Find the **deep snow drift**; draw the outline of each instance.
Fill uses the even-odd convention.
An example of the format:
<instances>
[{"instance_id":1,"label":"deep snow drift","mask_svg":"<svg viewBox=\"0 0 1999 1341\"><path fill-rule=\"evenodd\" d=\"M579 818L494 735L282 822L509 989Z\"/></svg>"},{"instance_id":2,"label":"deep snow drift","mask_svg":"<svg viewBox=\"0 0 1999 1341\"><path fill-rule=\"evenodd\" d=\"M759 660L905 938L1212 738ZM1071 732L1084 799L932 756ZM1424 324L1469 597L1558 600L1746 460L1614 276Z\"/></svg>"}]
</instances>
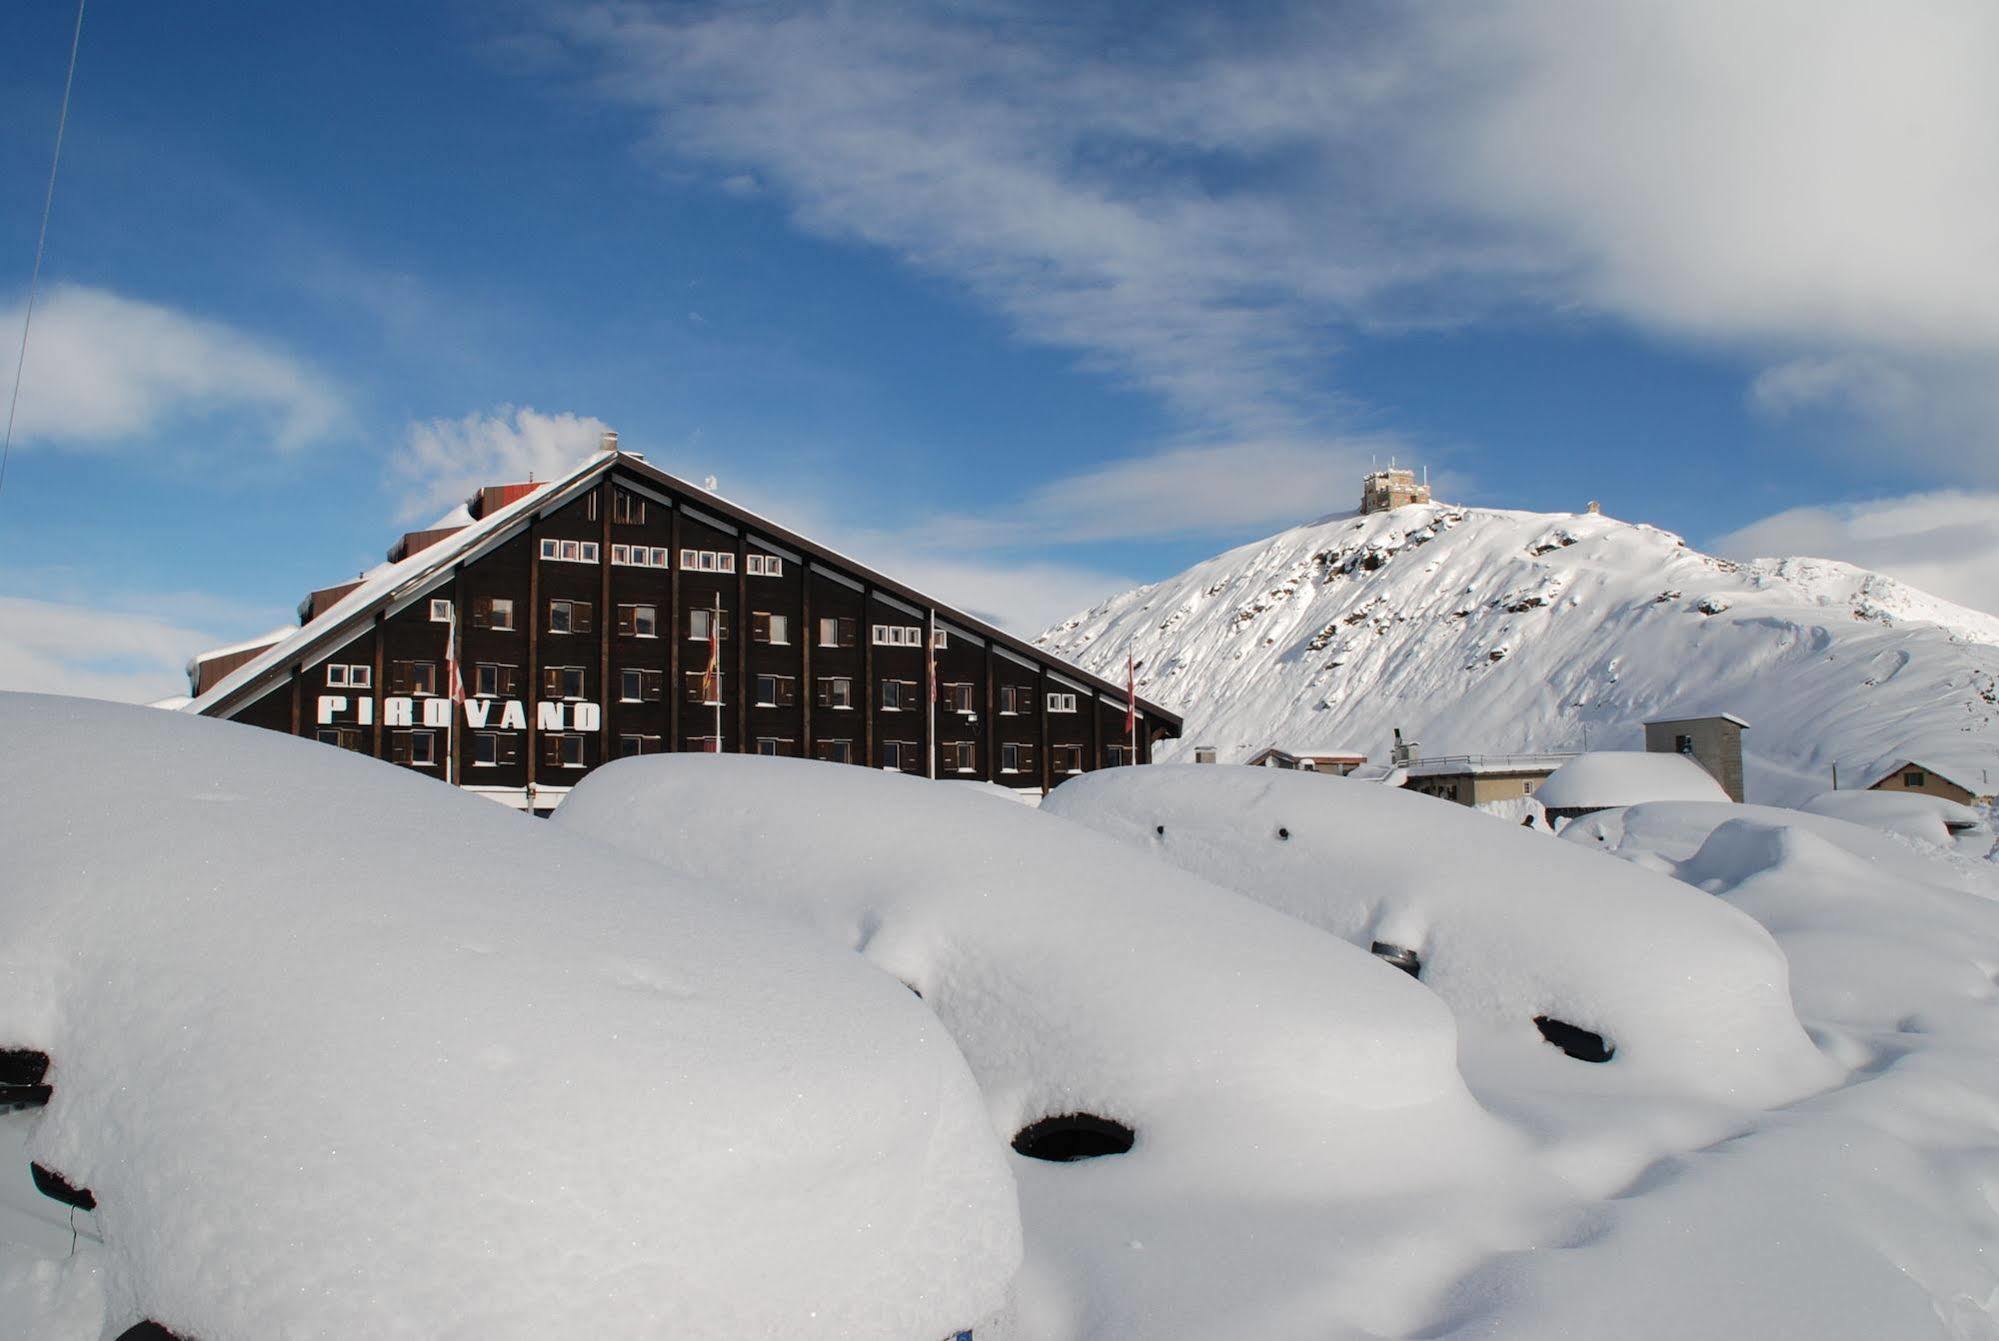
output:
<instances>
[{"instance_id":1,"label":"deep snow drift","mask_svg":"<svg viewBox=\"0 0 1999 1341\"><path fill-rule=\"evenodd\" d=\"M55 1094L46 1109L0 1118L0 1152L41 1161L98 1199L71 1260L66 1209L25 1189L25 1161L0 1186L0 1332L45 1341L96 1341L147 1315L199 1341L336 1338L877 1336L936 1341L1000 1307L1020 1256L1015 1191L969 1072L931 1014L893 982L794 927L562 831L369 759L247 727L76 700L0 694L0 1044L48 1052Z\"/></svg>"},{"instance_id":2,"label":"deep snow drift","mask_svg":"<svg viewBox=\"0 0 1999 1341\"><path fill-rule=\"evenodd\" d=\"M1394 727L1435 755L1641 747L1643 720L1730 711L1753 723L1745 738L1749 800L1792 803L1826 789L1833 764L1850 787L1913 757L1977 781L1981 767L1999 777L1999 621L1844 564L1800 559L1739 564L1698 553L1667 532L1594 514L1542 514L1429 504L1319 521L1225 553L1168 580L1121 594L1043 634L1041 644L1104 676L1122 676L1128 652L1141 660L1139 691L1186 716L1186 736L1162 749L1161 760L1190 759L1195 745L1214 745L1225 764L1283 740L1346 745L1386 760Z\"/></svg>"}]
</instances>

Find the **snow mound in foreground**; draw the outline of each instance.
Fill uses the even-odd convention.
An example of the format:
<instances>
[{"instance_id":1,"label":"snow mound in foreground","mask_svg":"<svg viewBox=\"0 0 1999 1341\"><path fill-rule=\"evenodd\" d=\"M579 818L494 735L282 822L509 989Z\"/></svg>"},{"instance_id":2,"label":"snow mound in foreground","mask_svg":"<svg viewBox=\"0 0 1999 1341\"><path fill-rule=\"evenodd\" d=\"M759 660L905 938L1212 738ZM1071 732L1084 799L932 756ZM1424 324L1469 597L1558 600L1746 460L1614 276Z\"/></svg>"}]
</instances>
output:
<instances>
[{"instance_id":1,"label":"snow mound in foreground","mask_svg":"<svg viewBox=\"0 0 1999 1341\"><path fill-rule=\"evenodd\" d=\"M1 1247L0 1302L35 1308L27 1334L92 1341L146 1315L201 1341L302 1337L890 1337L934 1341L1001 1307L1020 1253L1014 1185L963 1061L918 1002L859 962L782 922L545 825L353 754L245 727L78 700L0 694L0 757L36 764L0 775L0 1044L48 1052L55 1094L43 1112L3 1119L36 1159L98 1198L76 1261Z\"/></svg>"},{"instance_id":2,"label":"snow mound in foreground","mask_svg":"<svg viewBox=\"0 0 1999 1341\"><path fill-rule=\"evenodd\" d=\"M1108 770L1068 780L1044 801L1043 812L1082 823L1367 948L1377 942L1417 953L1422 981L1455 1010L1462 1026L1476 1022L1519 1038L1534 1038L1536 1017L1552 1018L1597 1034L1617 1049L1610 1065L1646 1085L1758 1107L1793 1099L1829 1083L1834 1074L1806 1037L1790 1005L1784 957L1754 921L1673 882L1434 798L1346 779L1212 764Z\"/></svg>"},{"instance_id":3,"label":"snow mound in foreground","mask_svg":"<svg viewBox=\"0 0 1999 1341\"><path fill-rule=\"evenodd\" d=\"M1481 1255L1479 1218L1422 1226L1434 1250L1406 1261L1413 1196L1438 1184L1506 1181L1525 1147L1474 1103L1457 1070L1453 1019L1430 992L1361 951L1075 825L953 785L802 760L680 754L619 761L586 777L556 810L556 825L653 858L667 879L783 910L917 990L970 1061L998 1130L1010 1134L1041 1118L1080 1112L1126 1124L1137 1136L1130 1153L1068 1166L1016 1160L1029 1255L1015 1324L1026 1337L1272 1335L1253 1320L1294 1305L1300 1282L1372 1275L1374 1283L1333 1302L1320 1297L1309 1316L1368 1315L1404 1287ZM1273 1206L1290 1229L1268 1232Z\"/></svg>"},{"instance_id":4,"label":"snow mound in foreground","mask_svg":"<svg viewBox=\"0 0 1999 1341\"><path fill-rule=\"evenodd\" d=\"M1728 794L1707 771L1691 759L1678 754L1631 751L1601 751L1582 754L1566 762L1546 778L1535 795L1545 809L1620 807L1655 801L1730 801Z\"/></svg>"}]
</instances>

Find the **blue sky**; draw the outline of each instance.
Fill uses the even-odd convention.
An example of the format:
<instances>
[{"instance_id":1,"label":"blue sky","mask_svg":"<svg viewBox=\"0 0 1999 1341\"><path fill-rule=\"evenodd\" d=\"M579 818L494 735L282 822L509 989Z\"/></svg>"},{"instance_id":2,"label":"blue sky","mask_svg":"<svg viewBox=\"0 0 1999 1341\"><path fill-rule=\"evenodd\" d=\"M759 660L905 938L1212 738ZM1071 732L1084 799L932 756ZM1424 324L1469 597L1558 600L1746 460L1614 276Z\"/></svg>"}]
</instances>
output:
<instances>
[{"instance_id":1,"label":"blue sky","mask_svg":"<svg viewBox=\"0 0 1999 1341\"><path fill-rule=\"evenodd\" d=\"M1428 464L1442 492L1467 503L1566 511L1589 501L1734 553L1810 551L1879 566L1989 610L1999 543L1999 121L1999 21L1984 3L1484 3L1419 14L1398 6L749 5L186 7L94 0L88 14L16 444L0 500L0 685L143 697L171 692L187 652L282 623L303 591L348 576L477 481L559 467L607 424L657 462L1028 632L1131 582L1162 577L1221 548L1351 504L1359 470L1377 456ZM0 344L13 359L74 10L31 0L0 17Z\"/></svg>"}]
</instances>

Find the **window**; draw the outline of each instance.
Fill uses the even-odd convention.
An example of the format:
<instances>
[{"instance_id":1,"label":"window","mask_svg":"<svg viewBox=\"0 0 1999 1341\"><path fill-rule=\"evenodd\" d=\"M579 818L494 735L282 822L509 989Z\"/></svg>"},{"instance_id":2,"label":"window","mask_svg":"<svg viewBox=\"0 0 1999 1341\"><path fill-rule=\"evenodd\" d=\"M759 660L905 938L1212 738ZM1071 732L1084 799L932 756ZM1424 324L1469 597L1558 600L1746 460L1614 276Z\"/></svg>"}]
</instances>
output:
<instances>
[{"instance_id":1,"label":"window","mask_svg":"<svg viewBox=\"0 0 1999 1341\"><path fill-rule=\"evenodd\" d=\"M711 678L701 672L686 672L684 678L687 702L708 705L722 704L722 676L718 674Z\"/></svg>"},{"instance_id":2,"label":"window","mask_svg":"<svg viewBox=\"0 0 1999 1341\"><path fill-rule=\"evenodd\" d=\"M974 698L976 685L966 682L957 682L941 685L941 693L944 701L948 704L951 711L960 714L973 714L976 710Z\"/></svg>"},{"instance_id":3,"label":"window","mask_svg":"<svg viewBox=\"0 0 1999 1341\"><path fill-rule=\"evenodd\" d=\"M320 728L317 732L318 742L359 752L362 748L362 732L357 728Z\"/></svg>"},{"instance_id":4,"label":"window","mask_svg":"<svg viewBox=\"0 0 1999 1341\"><path fill-rule=\"evenodd\" d=\"M330 688L344 688L349 687L349 665L330 663L325 666L325 685Z\"/></svg>"},{"instance_id":5,"label":"window","mask_svg":"<svg viewBox=\"0 0 1999 1341\"><path fill-rule=\"evenodd\" d=\"M789 645L788 615L758 611L753 613L753 641L781 645Z\"/></svg>"},{"instance_id":6,"label":"window","mask_svg":"<svg viewBox=\"0 0 1999 1341\"><path fill-rule=\"evenodd\" d=\"M734 552L682 549L680 553L680 566L683 570L692 571L724 573L734 573L736 557Z\"/></svg>"},{"instance_id":7,"label":"window","mask_svg":"<svg viewBox=\"0 0 1999 1341\"><path fill-rule=\"evenodd\" d=\"M594 607L591 602L568 600L550 600L549 605L548 632L563 634L586 634L592 632L594 621Z\"/></svg>"},{"instance_id":8,"label":"window","mask_svg":"<svg viewBox=\"0 0 1999 1341\"><path fill-rule=\"evenodd\" d=\"M695 608L688 612L688 636L691 640L708 641L711 637L711 630L715 625L717 613L714 609ZM728 611L721 611L719 617L719 638L725 640L730 636Z\"/></svg>"},{"instance_id":9,"label":"window","mask_svg":"<svg viewBox=\"0 0 1999 1341\"><path fill-rule=\"evenodd\" d=\"M967 773L976 772L976 748L972 741L953 741L940 743L940 770L952 772Z\"/></svg>"},{"instance_id":10,"label":"window","mask_svg":"<svg viewBox=\"0 0 1999 1341\"><path fill-rule=\"evenodd\" d=\"M661 737L655 735L633 734L621 734L618 738L618 757L621 758L660 753Z\"/></svg>"},{"instance_id":11,"label":"window","mask_svg":"<svg viewBox=\"0 0 1999 1341\"><path fill-rule=\"evenodd\" d=\"M1082 749L1081 745L1056 745L1051 748L1051 760L1055 772L1063 774L1079 773L1083 770Z\"/></svg>"},{"instance_id":12,"label":"window","mask_svg":"<svg viewBox=\"0 0 1999 1341\"><path fill-rule=\"evenodd\" d=\"M1073 693L1050 693L1047 697L1047 707L1049 712L1058 713L1075 713L1077 709L1077 696Z\"/></svg>"},{"instance_id":13,"label":"window","mask_svg":"<svg viewBox=\"0 0 1999 1341\"><path fill-rule=\"evenodd\" d=\"M429 730L415 730L407 732L396 732L392 744L392 757L395 762L402 762L414 767L435 767L438 761L437 742L437 732Z\"/></svg>"},{"instance_id":14,"label":"window","mask_svg":"<svg viewBox=\"0 0 1999 1341\"><path fill-rule=\"evenodd\" d=\"M635 545L613 544L612 549L612 561L614 565L621 565L659 568L663 569L669 567L669 551L663 547L650 547Z\"/></svg>"},{"instance_id":15,"label":"window","mask_svg":"<svg viewBox=\"0 0 1999 1341\"><path fill-rule=\"evenodd\" d=\"M521 737L518 733L478 732L472 735L472 763L474 767L487 767L510 766L518 764Z\"/></svg>"},{"instance_id":16,"label":"window","mask_svg":"<svg viewBox=\"0 0 1999 1341\"><path fill-rule=\"evenodd\" d=\"M892 740L885 740L880 743L879 755L881 768L885 770L912 772L919 770L918 748L915 742Z\"/></svg>"},{"instance_id":17,"label":"window","mask_svg":"<svg viewBox=\"0 0 1999 1341\"><path fill-rule=\"evenodd\" d=\"M540 555L543 560L550 560L594 564L599 561L600 553L599 543L594 541L561 540L545 538L540 541Z\"/></svg>"},{"instance_id":18,"label":"window","mask_svg":"<svg viewBox=\"0 0 1999 1341\"><path fill-rule=\"evenodd\" d=\"M1031 686L1004 684L998 690L998 713L1003 716L1023 715L1032 712L1033 690Z\"/></svg>"},{"instance_id":19,"label":"window","mask_svg":"<svg viewBox=\"0 0 1999 1341\"><path fill-rule=\"evenodd\" d=\"M548 666L542 669L542 695L544 699L560 699L573 700L586 698L585 669L581 667Z\"/></svg>"},{"instance_id":20,"label":"window","mask_svg":"<svg viewBox=\"0 0 1999 1341\"><path fill-rule=\"evenodd\" d=\"M398 661L390 663L390 693L432 697L437 692L438 670L436 662L424 661Z\"/></svg>"},{"instance_id":21,"label":"window","mask_svg":"<svg viewBox=\"0 0 1999 1341\"><path fill-rule=\"evenodd\" d=\"M510 598L493 598L487 597L474 600L472 610L473 627L507 631L515 629L515 602Z\"/></svg>"},{"instance_id":22,"label":"window","mask_svg":"<svg viewBox=\"0 0 1999 1341\"><path fill-rule=\"evenodd\" d=\"M946 629L932 629L931 643L933 650L945 650L948 646L948 637Z\"/></svg>"},{"instance_id":23,"label":"window","mask_svg":"<svg viewBox=\"0 0 1999 1341\"><path fill-rule=\"evenodd\" d=\"M856 646L857 630L857 619L826 617L819 620L819 647L850 648Z\"/></svg>"},{"instance_id":24,"label":"window","mask_svg":"<svg viewBox=\"0 0 1999 1341\"><path fill-rule=\"evenodd\" d=\"M796 704L796 681L794 677L768 674L761 674L756 677L756 707L788 707Z\"/></svg>"},{"instance_id":25,"label":"window","mask_svg":"<svg viewBox=\"0 0 1999 1341\"><path fill-rule=\"evenodd\" d=\"M923 645L922 630L921 626L875 625L872 628L872 641L877 645L919 647Z\"/></svg>"},{"instance_id":26,"label":"window","mask_svg":"<svg viewBox=\"0 0 1999 1341\"><path fill-rule=\"evenodd\" d=\"M479 663L475 665L474 694L478 697L511 697L519 693L519 669L516 665L497 663Z\"/></svg>"},{"instance_id":27,"label":"window","mask_svg":"<svg viewBox=\"0 0 1999 1341\"><path fill-rule=\"evenodd\" d=\"M721 753L721 738L717 736L694 736L689 738L689 747L693 752Z\"/></svg>"},{"instance_id":28,"label":"window","mask_svg":"<svg viewBox=\"0 0 1999 1341\"><path fill-rule=\"evenodd\" d=\"M658 637L657 622L657 606L652 604L623 604L618 606L618 634L623 637L654 638Z\"/></svg>"},{"instance_id":29,"label":"window","mask_svg":"<svg viewBox=\"0 0 1999 1341\"><path fill-rule=\"evenodd\" d=\"M917 684L913 681L891 680L882 680L881 685L881 708L886 711L898 711L915 708L917 704Z\"/></svg>"},{"instance_id":30,"label":"window","mask_svg":"<svg viewBox=\"0 0 1999 1341\"><path fill-rule=\"evenodd\" d=\"M620 702L631 702L658 701L662 696L663 672L639 668L624 668L620 673Z\"/></svg>"},{"instance_id":31,"label":"window","mask_svg":"<svg viewBox=\"0 0 1999 1341\"><path fill-rule=\"evenodd\" d=\"M852 741L848 739L821 739L816 743L815 754L820 760L844 764L853 763Z\"/></svg>"},{"instance_id":32,"label":"window","mask_svg":"<svg viewBox=\"0 0 1999 1341\"><path fill-rule=\"evenodd\" d=\"M431 622L440 622L451 623L454 618L453 602L447 598L432 598L429 602L429 618Z\"/></svg>"},{"instance_id":33,"label":"window","mask_svg":"<svg viewBox=\"0 0 1999 1341\"><path fill-rule=\"evenodd\" d=\"M1680 734L1675 736L1674 750L1684 755L1691 755L1694 751L1694 743L1692 735Z\"/></svg>"},{"instance_id":34,"label":"window","mask_svg":"<svg viewBox=\"0 0 1999 1341\"><path fill-rule=\"evenodd\" d=\"M751 553L746 556L746 570L748 575L753 576L778 577L782 575L783 561L775 556L756 553Z\"/></svg>"},{"instance_id":35,"label":"window","mask_svg":"<svg viewBox=\"0 0 1999 1341\"><path fill-rule=\"evenodd\" d=\"M1909 771L1904 774L1903 781L1905 787L1912 788L1920 788L1926 786L1927 780L1925 771Z\"/></svg>"},{"instance_id":36,"label":"window","mask_svg":"<svg viewBox=\"0 0 1999 1341\"><path fill-rule=\"evenodd\" d=\"M646 501L643 497L622 489L613 489L613 522L619 524L643 524L646 519Z\"/></svg>"},{"instance_id":37,"label":"window","mask_svg":"<svg viewBox=\"0 0 1999 1341\"><path fill-rule=\"evenodd\" d=\"M579 733L549 733L540 737L542 746L542 764L549 769L582 769L587 767L587 737Z\"/></svg>"},{"instance_id":38,"label":"window","mask_svg":"<svg viewBox=\"0 0 1999 1341\"><path fill-rule=\"evenodd\" d=\"M1194 762L1198 764L1213 764L1217 762L1217 750L1213 747L1196 747L1194 754Z\"/></svg>"},{"instance_id":39,"label":"window","mask_svg":"<svg viewBox=\"0 0 1999 1341\"><path fill-rule=\"evenodd\" d=\"M789 738L760 737L756 738L756 753L760 755L779 757L790 757L796 754L795 742Z\"/></svg>"},{"instance_id":40,"label":"window","mask_svg":"<svg viewBox=\"0 0 1999 1341\"><path fill-rule=\"evenodd\" d=\"M1033 766L1033 751L1031 746L1013 742L1003 742L1000 747L1000 772L1005 773L1019 773L1032 771Z\"/></svg>"},{"instance_id":41,"label":"window","mask_svg":"<svg viewBox=\"0 0 1999 1341\"><path fill-rule=\"evenodd\" d=\"M1105 752L1107 766L1122 766L1132 763L1131 747L1127 745L1106 745Z\"/></svg>"},{"instance_id":42,"label":"window","mask_svg":"<svg viewBox=\"0 0 1999 1341\"><path fill-rule=\"evenodd\" d=\"M853 680L849 677L819 677L816 700L817 706L835 709L850 709L854 707L853 696Z\"/></svg>"}]
</instances>

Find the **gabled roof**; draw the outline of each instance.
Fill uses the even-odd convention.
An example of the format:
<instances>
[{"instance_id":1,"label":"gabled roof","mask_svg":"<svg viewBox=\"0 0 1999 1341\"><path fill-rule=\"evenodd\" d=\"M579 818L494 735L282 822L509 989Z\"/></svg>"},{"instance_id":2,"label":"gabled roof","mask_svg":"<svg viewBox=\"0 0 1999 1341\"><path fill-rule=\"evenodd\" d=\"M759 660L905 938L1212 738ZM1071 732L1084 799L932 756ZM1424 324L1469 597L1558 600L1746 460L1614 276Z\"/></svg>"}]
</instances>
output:
<instances>
[{"instance_id":1,"label":"gabled roof","mask_svg":"<svg viewBox=\"0 0 1999 1341\"><path fill-rule=\"evenodd\" d=\"M1971 771L1961 764L1954 764L1941 768L1919 759L1910 758L1905 760L1882 772L1866 786L1871 788L1905 770L1914 769L1932 774L1958 787L1974 796L1985 795L1990 783L1975 784L1967 780Z\"/></svg>"},{"instance_id":2,"label":"gabled roof","mask_svg":"<svg viewBox=\"0 0 1999 1341\"><path fill-rule=\"evenodd\" d=\"M700 508L729 523L858 576L889 597L935 609L939 618L1030 661L1060 666L1059 675L1121 704L1126 689L972 616L651 465L640 456L617 451L596 453L565 475L496 510L416 554L371 571L359 585L330 608L234 672L182 709L199 715L236 707L243 692L274 669L328 655L365 628L378 609L411 598L445 581L456 567L509 538L538 514L558 508L581 496L614 466L640 479L699 501ZM1182 728L1181 717L1141 697L1137 703L1146 717Z\"/></svg>"}]
</instances>

